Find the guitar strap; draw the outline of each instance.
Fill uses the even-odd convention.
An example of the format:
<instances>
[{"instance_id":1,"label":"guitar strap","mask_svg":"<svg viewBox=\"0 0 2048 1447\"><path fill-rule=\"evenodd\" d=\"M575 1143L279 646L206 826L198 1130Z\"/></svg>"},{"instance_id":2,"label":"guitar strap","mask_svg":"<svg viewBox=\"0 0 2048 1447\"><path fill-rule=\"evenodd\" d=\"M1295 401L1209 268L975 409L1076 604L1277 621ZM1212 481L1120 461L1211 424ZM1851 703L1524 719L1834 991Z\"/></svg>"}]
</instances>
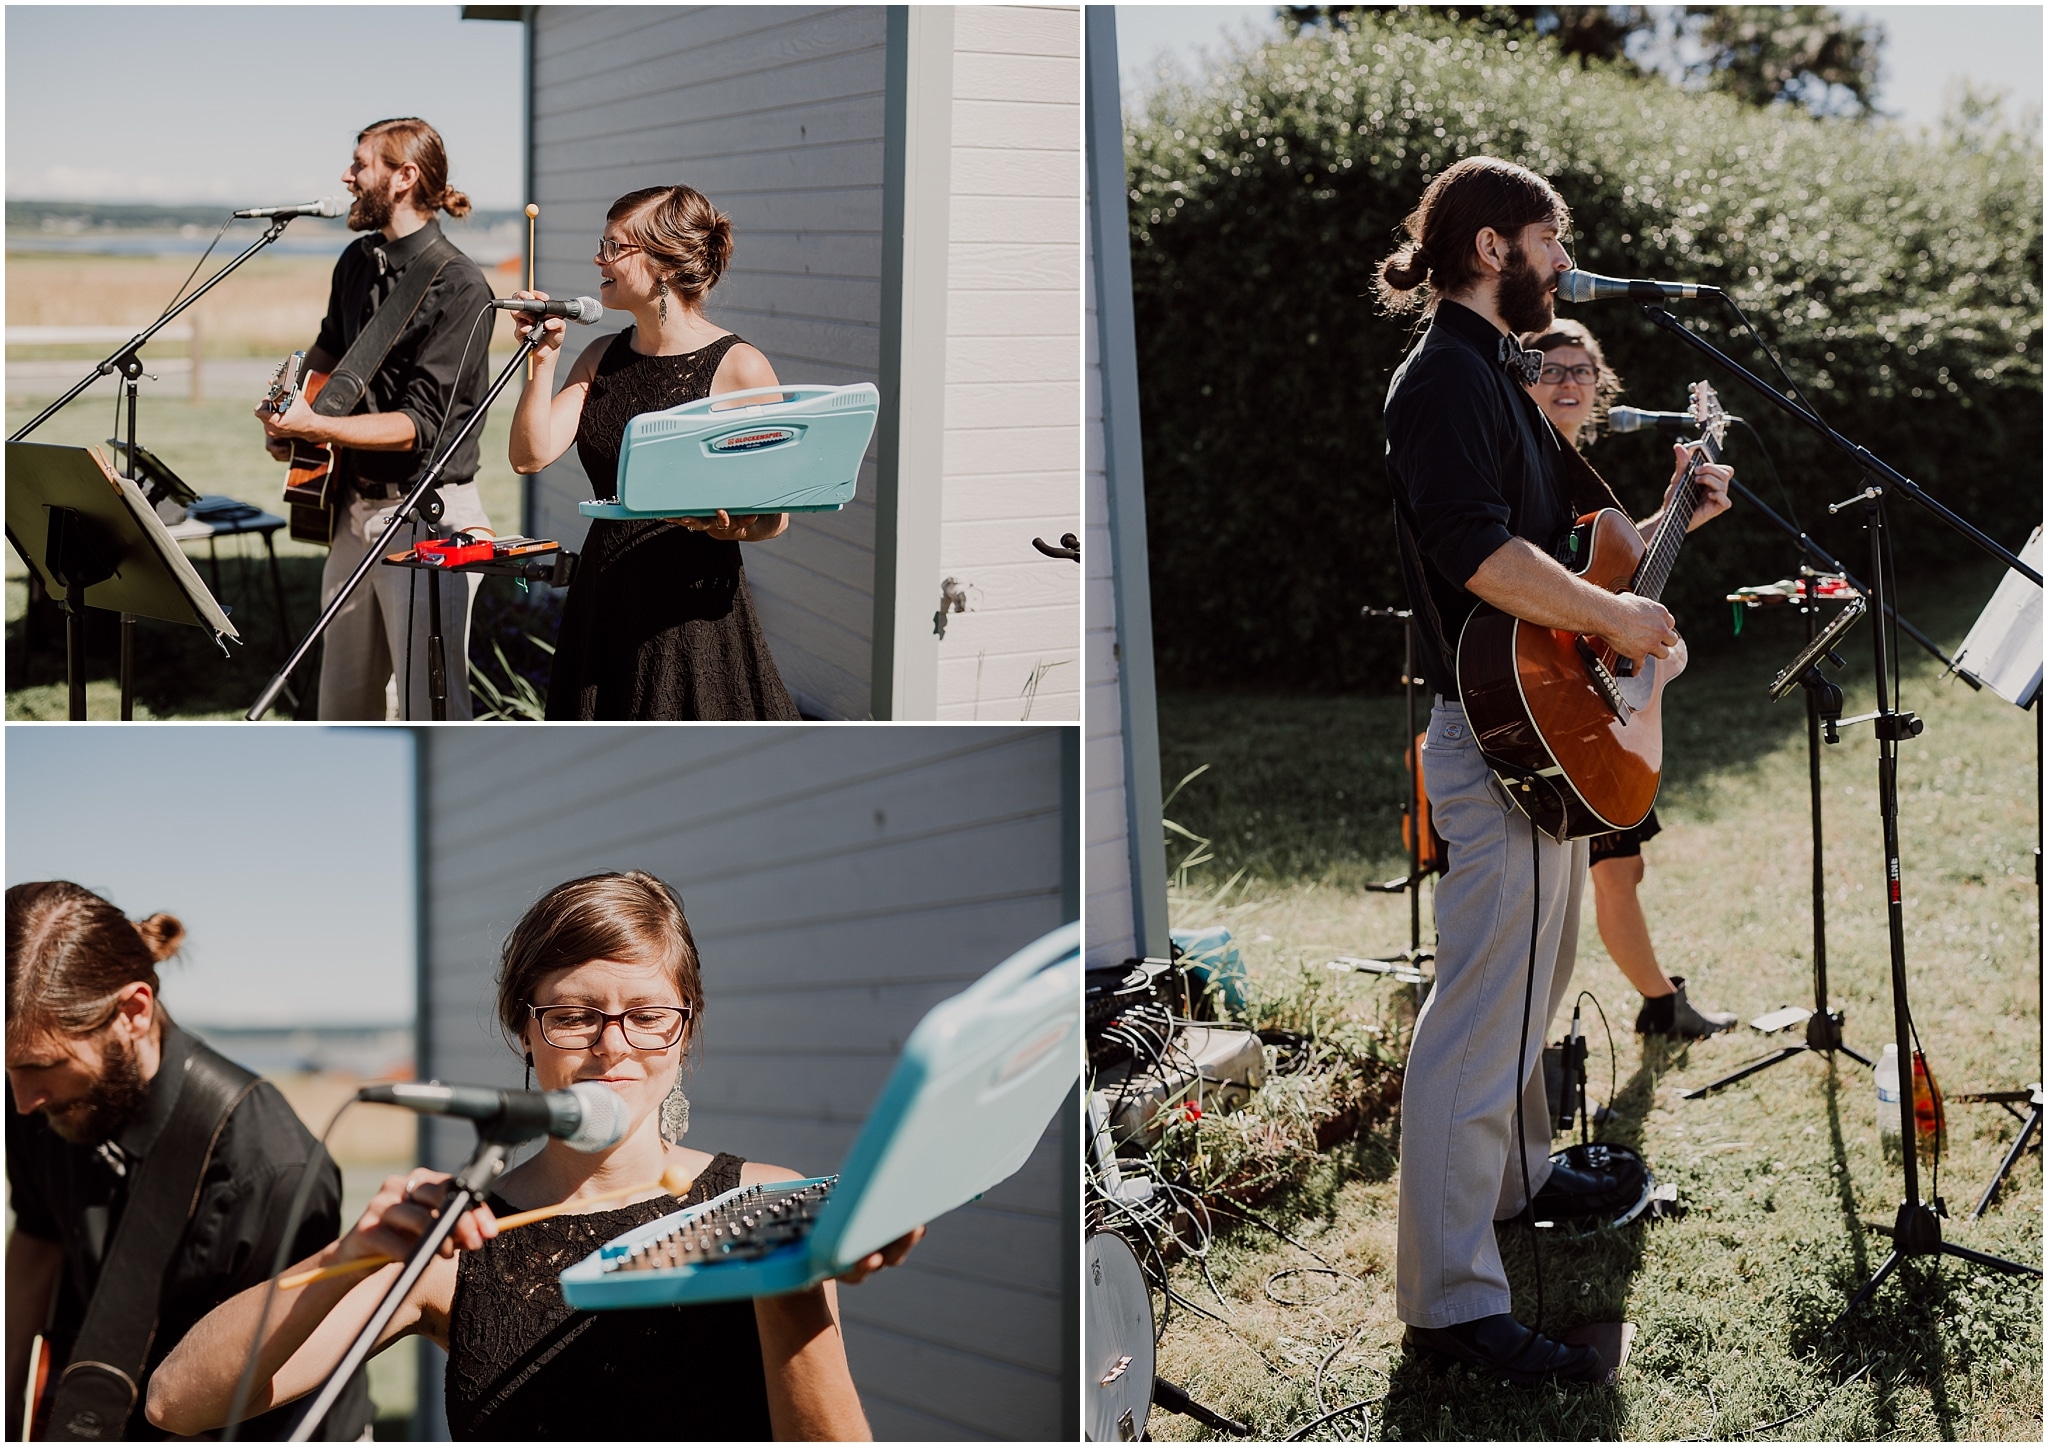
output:
<instances>
[{"instance_id":1,"label":"guitar strap","mask_svg":"<svg viewBox=\"0 0 2048 1447\"><path fill-rule=\"evenodd\" d=\"M396 340L415 315L432 284L451 262L463 254L443 235L432 240L409 265L395 290L377 309L332 372L319 397L310 405L315 414L333 417L351 414L367 392L370 380L380 368Z\"/></svg>"},{"instance_id":2,"label":"guitar strap","mask_svg":"<svg viewBox=\"0 0 2048 1447\"><path fill-rule=\"evenodd\" d=\"M130 1184L129 1196L66 1366L56 1386L49 1430L54 1440L108 1441L122 1439L139 1398L143 1371L157 1327L161 1295L169 1268L195 1208L208 1163L229 1115L259 1082L256 1076L194 1040L169 1119Z\"/></svg>"}]
</instances>

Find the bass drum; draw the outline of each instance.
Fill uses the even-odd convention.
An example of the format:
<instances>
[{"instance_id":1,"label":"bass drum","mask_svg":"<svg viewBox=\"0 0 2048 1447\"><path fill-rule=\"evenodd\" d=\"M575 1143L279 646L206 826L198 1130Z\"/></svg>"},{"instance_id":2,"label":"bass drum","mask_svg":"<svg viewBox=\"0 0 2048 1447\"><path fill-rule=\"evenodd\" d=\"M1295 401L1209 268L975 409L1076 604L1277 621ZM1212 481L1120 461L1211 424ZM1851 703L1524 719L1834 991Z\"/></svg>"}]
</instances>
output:
<instances>
[{"instance_id":1,"label":"bass drum","mask_svg":"<svg viewBox=\"0 0 2048 1447\"><path fill-rule=\"evenodd\" d=\"M1098 1231L1088 1236L1084 1245L1085 1285L1084 1405L1087 1441L1134 1441L1144 1434L1155 1380L1155 1323L1148 1283L1134 1250L1124 1238L1111 1231Z\"/></svg>"}]
</instances>

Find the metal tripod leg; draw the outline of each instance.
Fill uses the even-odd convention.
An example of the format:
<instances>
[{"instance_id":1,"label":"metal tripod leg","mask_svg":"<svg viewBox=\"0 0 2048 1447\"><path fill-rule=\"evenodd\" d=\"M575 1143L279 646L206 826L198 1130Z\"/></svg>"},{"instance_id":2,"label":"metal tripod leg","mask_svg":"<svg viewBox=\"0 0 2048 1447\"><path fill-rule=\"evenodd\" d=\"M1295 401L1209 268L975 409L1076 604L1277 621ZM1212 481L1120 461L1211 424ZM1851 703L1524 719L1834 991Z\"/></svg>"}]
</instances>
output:
<instances>
[{"instance_id":1,"label":"metal tripod leg","mask_svg":"<svg viewBox=\"0 0 2048 1447\"><path fill-rule=\"evenodd\" d=\"M2043 1107L2039 1091L2034 1093L2034 1105L2031 1113L2025 1118L2020 1132L1982 1196L1966 1220L1973 1221L1981 1218L1995 1200L2005 1179L2027 1148L2034 1133L2041 1127L2043 1120Z\"/></svg>"}]
</instances>

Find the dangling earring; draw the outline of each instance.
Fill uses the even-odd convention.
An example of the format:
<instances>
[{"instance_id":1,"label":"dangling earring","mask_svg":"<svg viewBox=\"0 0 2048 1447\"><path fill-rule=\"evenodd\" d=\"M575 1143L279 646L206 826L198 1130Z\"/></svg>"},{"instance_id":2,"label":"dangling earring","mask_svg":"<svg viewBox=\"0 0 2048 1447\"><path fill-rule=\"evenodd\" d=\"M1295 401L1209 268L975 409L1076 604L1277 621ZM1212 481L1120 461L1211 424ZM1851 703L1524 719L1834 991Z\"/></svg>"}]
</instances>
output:
<instances>
[{"instance_id":1,"label":"dangling earring","mask_svg":"<svg viewBox=\"0 0 2048 1447\"><path fill-rule=\"evenodd\" d=\"M682 1070L679 1062L675 1085L662 1102L659 1130L662 1139L670 1145L678 1145L689 1128L690 1106L682 1085Z\"/></svg>"},{"instance_id":2,"label":"dangling earring","mask_svg":"<svg viewBox=\"0 0 2048 1447\"><path fill-rule=\"evenodd\" d=\"M531 1089L532 1073L534 1061L531 1052L527 1052L524 1058L526 1071L524 1088Z\"/></svg>"},{"instance_id":3,"label":"dangling earring","mask_svg":"<svg viewBox=\"0 0 2048 1447\"><path fill-rule=\"evenodd\" d=\"M656 287L659 300L658 319L665 324L668 315L667 300L667 290L664 279L658 278Z\"/></svg>"}]
</instances>

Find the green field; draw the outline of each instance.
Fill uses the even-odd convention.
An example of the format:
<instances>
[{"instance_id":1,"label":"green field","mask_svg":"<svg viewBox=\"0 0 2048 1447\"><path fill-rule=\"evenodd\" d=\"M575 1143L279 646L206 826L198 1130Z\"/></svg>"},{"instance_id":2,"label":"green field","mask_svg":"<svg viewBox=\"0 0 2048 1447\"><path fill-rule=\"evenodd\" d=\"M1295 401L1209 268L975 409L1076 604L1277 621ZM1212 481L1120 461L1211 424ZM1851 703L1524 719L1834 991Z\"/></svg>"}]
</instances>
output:
<instances>
[{"instance_id":1,"label":"green field","mask_svg":"<svg viewBox=\"0 0 2048 1447\"><path fill-rule=\"evenodd\" d=\"M1901 1180L1880 1154L1870 1073L1848 1060L1805 1055L1696 1103L1678 1096L1785 1042L1747 1029L1678 1048L1630 1032L1637 999L1603 951L1588 908L1574 981L1599 999L1614 1030L1614 1059L1590 1005L1592 1095L1614 1105L1604 1137L1639 1148L1690 1209L1685 1218L1542 1245L1545 1329L1619 1318L1640 1329L1620 1388L1520 1391L1406 1358L1393 1308L1397 1116L1296 1165L1294 1183L1256 1209L1343 1274L1260 1228L1219 1222L1206 1264L1183 1257L1171 1268L1175 1292L1221 1321L1176 1304L1160 1345L1160 1373L1270 1439L1286 1436L1334 1407L1370 1403L1310 1435L1499 1440L1732 1438L1804 1412L1765 1436L1793 1439L2041 1440L2041 1283L1953 1261L1911 1263L1838 1333L1828 1326L1887 1251ZM1378 955L1407 946L1406 898L1360 892L1359 881L1400 875L1401 700L1171 697L1160 703L1165 785L1208 763L1167 812L1217 850L1171 897L1175 926L1227 923L1245 951L1260 1012L1312 1013L1321 1031L1375 1030L1399 1044L1399 987L1322 968L1335 954ZM1916 1027L1947 1092L2023 1087L2041 1078L2037 719L1950 679L1909 643L1902 704L1928 722L1900 756L1906 953ZM1645 905L1665 969L1688 977L1696 999L1749 1017L1813 998L1807 769L1801 696L1771 704L1762 686L1797 646L1794 619L1753 617L1739 645L1674 684L1663 834L1646 848ZM1874 1058L1892 1030L1874 744L1864 723L1823 756L1829 973L1849 1043ZM1938 1186L1923 1161L1922 1192L1948 1200L1947 1240L2035 1264L2042 1260L2042 1165L2030 1151L1983 1221L1963 1221L2018 1128L1997 1106L1952 1103ZM1908 596L1907 616L1953 646L1997 579L1981 568ZM1535 1277L1524 1231L1500 1234L1522 1320L1535 1320ZM1847 714L1872 708L1867 623L1848 640ZM1149 1429L1160 1438L1208 1435L1189 1419L1154 1410Z\"/></svg>"}]
</instances>

